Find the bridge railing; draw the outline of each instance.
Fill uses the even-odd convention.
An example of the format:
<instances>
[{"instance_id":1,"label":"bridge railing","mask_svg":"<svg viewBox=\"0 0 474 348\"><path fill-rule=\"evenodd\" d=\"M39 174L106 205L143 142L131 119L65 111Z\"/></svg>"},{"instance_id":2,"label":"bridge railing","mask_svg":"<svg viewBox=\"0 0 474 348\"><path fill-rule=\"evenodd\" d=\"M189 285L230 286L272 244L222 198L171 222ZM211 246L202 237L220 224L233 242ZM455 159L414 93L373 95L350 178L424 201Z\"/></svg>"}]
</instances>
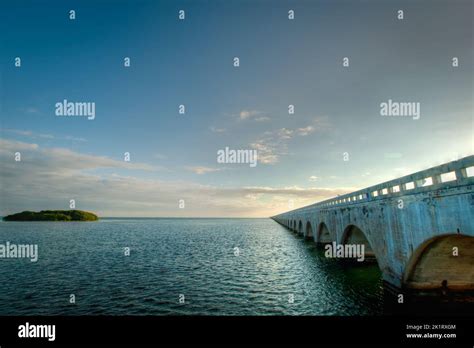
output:
<instances>
[{"instance_id":1,"label":"bridge railing","mask_svg":"<svg viewBox=\"0 0 474 348\"><path fill-rule=\"evenodd\" d=\"M414 193L426 192L456 186L474 184L474 155L424 170L408 175L347 194L339 196L291 211L300 213L311 210L315 208L333 208L370 201L385 199L395 196L399 196Z\"/></svg>"}]
</instances>

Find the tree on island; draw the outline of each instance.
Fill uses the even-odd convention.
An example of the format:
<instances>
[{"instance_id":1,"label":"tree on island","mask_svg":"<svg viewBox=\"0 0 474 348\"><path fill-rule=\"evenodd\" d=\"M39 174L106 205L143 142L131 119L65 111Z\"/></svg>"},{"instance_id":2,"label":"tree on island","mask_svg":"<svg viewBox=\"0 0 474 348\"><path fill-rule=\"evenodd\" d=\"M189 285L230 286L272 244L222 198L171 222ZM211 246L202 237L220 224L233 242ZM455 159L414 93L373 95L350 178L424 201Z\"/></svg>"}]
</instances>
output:
<instances>
[{"instance_id":1,"label":"tree on island","mask_svg":"<svg viewBox=\"0 0 474 348\"><path fill-rule=\"evenodd\" d=\"M96 221L99 219L97 215L89 212L78 210L44 210L39 212L25 211L3 217L3 221Z\"/></svg>"}]
</instances>

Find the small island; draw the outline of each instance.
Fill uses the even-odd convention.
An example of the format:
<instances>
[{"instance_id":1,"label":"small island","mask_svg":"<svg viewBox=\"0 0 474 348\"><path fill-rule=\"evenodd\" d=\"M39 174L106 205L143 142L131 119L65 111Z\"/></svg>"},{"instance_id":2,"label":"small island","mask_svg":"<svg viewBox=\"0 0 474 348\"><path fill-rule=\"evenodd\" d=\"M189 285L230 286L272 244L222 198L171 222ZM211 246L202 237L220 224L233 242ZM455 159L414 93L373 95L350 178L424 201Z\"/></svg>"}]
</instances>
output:
<instances>
[{"instance_id":1,"label":"small island","mask_svg":"<svg viewBox=\"0 0 474 348\"><path fill-rule=\"evenodd\" d=\"M44 210L39 212L25 211L3 217L3 221L96 221L99 219L97 215L89 212L78 210Z\"/></svg>"}]
</instances>

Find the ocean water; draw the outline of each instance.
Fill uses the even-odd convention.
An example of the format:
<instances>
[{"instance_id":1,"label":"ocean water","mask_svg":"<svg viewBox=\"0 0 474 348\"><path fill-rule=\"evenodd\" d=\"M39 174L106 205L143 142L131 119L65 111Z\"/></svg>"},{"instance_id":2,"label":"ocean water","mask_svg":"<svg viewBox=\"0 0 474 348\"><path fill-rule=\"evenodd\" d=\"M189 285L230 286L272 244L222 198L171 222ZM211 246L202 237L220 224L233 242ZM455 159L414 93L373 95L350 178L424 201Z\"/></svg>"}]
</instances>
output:
<instances>
[{"instance_id":1,"label":"ocean water","mask_svg":"<svg viewBox=\"0 0 474 348\"><path fill-rule=\"evenodd\" d=\"M103 219L98 222L0 222L0 243L38 244L38 262L32 262L28 259L0 259L0 315L374 315L382 313L383 292L380 272L376 264L353 267L348 267L333 259L324 258L324 251L269 219ZM75 304L69 303L71 293L75 295ZM130 248L130 256L125 255L126 247Z\"/></svg>"}]
</instances>

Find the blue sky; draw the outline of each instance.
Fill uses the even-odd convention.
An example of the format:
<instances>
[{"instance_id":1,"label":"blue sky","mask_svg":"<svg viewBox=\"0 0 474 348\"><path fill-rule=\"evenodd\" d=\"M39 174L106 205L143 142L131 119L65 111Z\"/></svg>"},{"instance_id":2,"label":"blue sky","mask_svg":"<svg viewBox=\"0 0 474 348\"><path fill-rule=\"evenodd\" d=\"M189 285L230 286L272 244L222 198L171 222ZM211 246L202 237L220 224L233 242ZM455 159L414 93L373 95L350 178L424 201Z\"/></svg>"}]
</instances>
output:
<instances>
[{"instance_id":1,"label":"blue sky","mask_svg":"<svg viewBox=\"0 0 474 348\"><path fill-rule=\"evenodd\" d=\"M468 1L157 1L3 1L1 7L1 134L2 188L1 215L21 210L68 209L69 199L76 199L78 208L108 216L268 216L288 209L289 199L298 207L473 153L473 60L472 3ZM96 119L56 117L54 104L62 100L96 102ZM379 105L389 99L421 103L421 119L381 117ZM226 147L237 149L258 149L259 163L254 169L244 164L217 164L215 152ZM131 68L123 67L123 57L131 57ZM131 153L131 163L123 163L123 152ZM397 20L397 9L404 9L405 20ZM15 151L23 153L20 164L13 160ZM179 9L186 10L186 20L178 20ZM295 10L295 20L287 20L288 9ZM451 57L459 57L459 67L452 68ZM186 115L178 115L179 104L186 105ZM21 57L22 68L14 67L14 57ZM342 57L350 58L350 67L342 67ZM295 105L295 115L288 115L288 104ZM70 9L76 10L76 20L68 19ZM239 57L241 66L233 67L233 57ZM180 198L186 201L185 209L177 208ZM343 161L343 152L349 152L349 161Z\"/></svg>"}]
</instances>

